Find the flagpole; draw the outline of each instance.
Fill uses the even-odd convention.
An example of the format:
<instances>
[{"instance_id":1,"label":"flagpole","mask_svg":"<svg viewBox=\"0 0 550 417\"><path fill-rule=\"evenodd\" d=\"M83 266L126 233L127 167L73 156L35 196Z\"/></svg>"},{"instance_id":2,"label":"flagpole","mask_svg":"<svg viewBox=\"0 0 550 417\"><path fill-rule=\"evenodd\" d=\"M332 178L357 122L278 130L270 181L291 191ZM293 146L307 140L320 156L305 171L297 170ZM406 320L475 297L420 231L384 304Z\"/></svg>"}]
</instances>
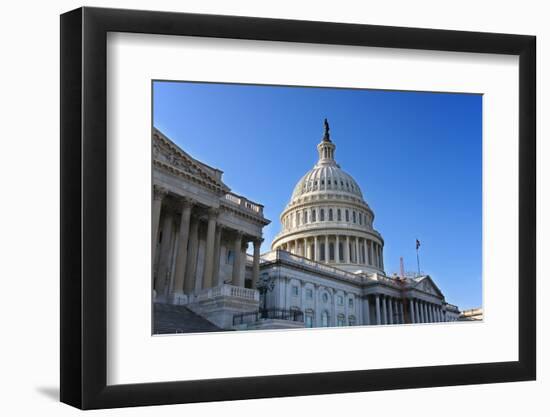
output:
<instances>
[{"instance_id":1,"label":"flagpole","mask_svg":"<svg viewBox=\"0 0 550 417\"><path fill-rule=\"evenodd\" d=\"M420 269L419 256L419 252L420 242L417 238L416 241L416 248L417 262L418 276L422 275L421 274Z\"/></svg>"},{"instance_id":2,"label":"flagpole","mask_svg":"<svg viewBox=\"0 0 550 417\"><path fill-rule=\"evenodd\" d=\"M417 263L418 273L419 277L421 275L420 270L419 255L418 248L417 246L416 252L417 258Z\"/></svg>"}]
</instances>

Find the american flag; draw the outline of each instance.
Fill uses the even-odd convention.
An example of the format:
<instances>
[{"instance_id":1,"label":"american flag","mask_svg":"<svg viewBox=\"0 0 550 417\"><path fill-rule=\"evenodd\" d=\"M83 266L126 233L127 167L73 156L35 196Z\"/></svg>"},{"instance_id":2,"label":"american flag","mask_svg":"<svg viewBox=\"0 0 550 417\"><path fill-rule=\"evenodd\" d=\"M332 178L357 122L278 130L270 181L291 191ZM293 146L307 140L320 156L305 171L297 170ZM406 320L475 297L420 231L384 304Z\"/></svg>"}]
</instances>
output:
<instances>
[{"instance_id":1,"label":"american flag","mask_svg":"<svg viewBox=\"0 0 550 417\"><path fill-rule=\"evenodd\" d=\"M416 250L418 250L421 245L419 240L417 238L416 240Z\"/></svg>"}]
</instances>

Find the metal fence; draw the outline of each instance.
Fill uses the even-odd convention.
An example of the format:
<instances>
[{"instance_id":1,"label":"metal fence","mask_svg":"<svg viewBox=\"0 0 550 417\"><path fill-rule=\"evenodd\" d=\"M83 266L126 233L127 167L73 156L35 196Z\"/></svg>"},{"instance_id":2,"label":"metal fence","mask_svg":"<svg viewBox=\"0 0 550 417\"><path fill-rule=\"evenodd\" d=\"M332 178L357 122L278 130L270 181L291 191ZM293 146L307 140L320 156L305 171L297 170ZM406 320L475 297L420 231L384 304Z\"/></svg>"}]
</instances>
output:
<instances>
[{"instance_id":1,"label":"metal fence","mask_svg":"<svg viewBox=\"0 0 550 417\"><path fill-rule=\"evenodd\" d=\"M233 325L236 325L252 323L262 320L268 319L285 320L297 322L304 322L304 313L300 310L290 309L292 310L276 309L261 309L256 312L243 313L239 314L233 316Z\"/></svg>"}]
</instances>

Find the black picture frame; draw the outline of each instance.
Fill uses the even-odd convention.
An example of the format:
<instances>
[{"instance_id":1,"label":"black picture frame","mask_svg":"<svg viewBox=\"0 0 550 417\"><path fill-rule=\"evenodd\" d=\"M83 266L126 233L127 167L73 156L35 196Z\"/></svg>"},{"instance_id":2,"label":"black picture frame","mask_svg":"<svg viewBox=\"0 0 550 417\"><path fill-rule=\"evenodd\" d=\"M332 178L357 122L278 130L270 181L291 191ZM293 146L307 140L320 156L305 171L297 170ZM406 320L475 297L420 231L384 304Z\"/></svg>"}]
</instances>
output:
<instances>
[{"instance_id":1,"label":"black picture frame","mask_svg":"<svg viewBox=\"0 0 550 417\"><path fill-rule=\"evenodd\" d=\"M531 36L288 20L162 12L93 8L84 7L61 15L61 294L61 379L61 401L82 409L89 409L321 394L534 380L536 376L536 222L536 38ZM120 32L328 44L517 55L519 59L519 355L519 361L507 362L265 376L107 386L106 382L107 368L106 254L107 234L107 181L106 40L108 32Z\"/></svg>"}]
</instances>

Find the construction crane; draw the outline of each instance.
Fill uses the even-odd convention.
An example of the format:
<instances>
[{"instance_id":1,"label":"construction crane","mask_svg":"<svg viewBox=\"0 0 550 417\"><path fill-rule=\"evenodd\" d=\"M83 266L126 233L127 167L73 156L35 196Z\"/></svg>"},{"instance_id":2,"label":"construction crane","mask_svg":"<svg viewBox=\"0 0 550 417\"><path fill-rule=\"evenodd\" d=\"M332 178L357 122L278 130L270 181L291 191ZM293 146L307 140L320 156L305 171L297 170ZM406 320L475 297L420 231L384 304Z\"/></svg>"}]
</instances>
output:
<instances>
[{"instance_id":1,"label":"construction crane","mask_svg":"<svg viewBox=\"0 0 550 417\"><path fill-rule=\"evenodd\" d=\"M404 262L403 257L400 257L400 275L398 279L397 280L399 284L401 287L401 291L403 303L403 319L404 323L412 323L412 321L409 321L409 312L408 310L409 306L407 302L407 298L405 293L406 289L406 283L404 267Z\"/></svg>"}]
</instances>

